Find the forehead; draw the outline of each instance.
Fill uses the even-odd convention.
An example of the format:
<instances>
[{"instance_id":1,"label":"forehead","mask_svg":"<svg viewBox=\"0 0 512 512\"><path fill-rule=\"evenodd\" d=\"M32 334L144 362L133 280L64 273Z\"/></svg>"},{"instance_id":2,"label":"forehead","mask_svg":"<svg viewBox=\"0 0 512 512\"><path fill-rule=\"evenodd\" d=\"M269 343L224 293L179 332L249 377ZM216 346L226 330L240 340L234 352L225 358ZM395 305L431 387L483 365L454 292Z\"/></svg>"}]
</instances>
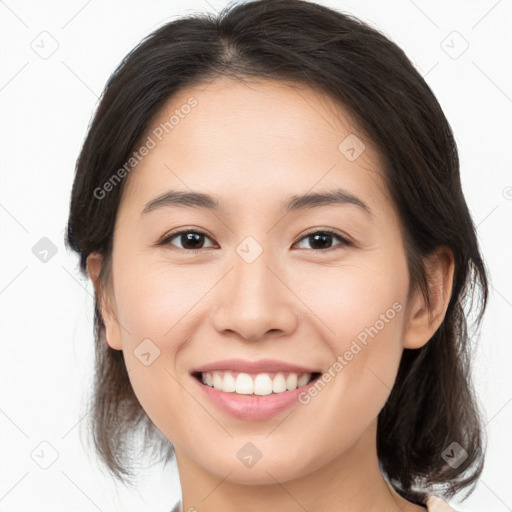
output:
<instances>
[{"instance_id":1,"label":"forehead","mask_svg":"<svg viewBox=\"0 0 512 512\"><path fill-rule=\"evenodd\" d=\"M359 130L347 111L327 96L302 85L253 78L236 80L224 77L180 91L169 100L160 111L153 122L153 127L164 129L165 134L181 135L180 145L187 144L188 138L195 143L199 141L234 151L244 149L247 158L257 156L266 148L266 152L282 147L284 141L287 147L300 153L302 148L309 153L313 151L320 152L325 149L325 145L333 142L336 149L341 137ZM189 109L184 107L193 99L198 104L187 114L181 115L179 120L172 114ZM172 130L165 130L165 123L174 117ZM168 137L168 142L173 143L172 137ZM232 142L238 143L233 147Z\"/></svg>"},{"instance_id":2,"label":"forehead","mask_svg":"<svg viewBox=\"0 0 512 512\"><path fill-rule=\"evenodd\" d=\"M363 194L372 202L382 200L385 193L378 154L371 143L361 132L347 111L328 96L301 85L265 80L236 80L224 77L180 90L168 100L155 117L143 138L141 145L151 139L153 147L130 174L124 195L128 199L149 199L170 188L207 190L217 195L230 195L235 202L257 202L264 198L289 196L320 188L342 186L356 193Z\"/></svg>"}]
</instances>

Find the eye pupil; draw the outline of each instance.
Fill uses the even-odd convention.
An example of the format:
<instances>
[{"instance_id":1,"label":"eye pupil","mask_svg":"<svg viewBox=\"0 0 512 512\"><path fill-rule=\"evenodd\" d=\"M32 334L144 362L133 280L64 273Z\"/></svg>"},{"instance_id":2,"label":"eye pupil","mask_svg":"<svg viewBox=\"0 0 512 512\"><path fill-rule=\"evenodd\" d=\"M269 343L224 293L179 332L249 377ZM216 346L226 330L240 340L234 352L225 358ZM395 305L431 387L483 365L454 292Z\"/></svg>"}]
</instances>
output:
<instances>
[{"instance_id":1,"label":"eye pupil","mask_svg":"<svg viewBox=\"0 0 512 512\"><path fill-rule=\"evenodd\" d=\"M312 236L311 234L309 238L314 240L316 242L310 245L314 248L315 243L319 242L320 247L316 247L321 249L325 248L326 244L325 241L327 241L327 246L331 245L332 243L332 235L328 233L318 233L313 235ZM323 238L323 242L322 244L322 240Z\"/></svg>"},{"instance_id":2,"label":"eye pupil","mask_svg":"<svg viewBox=\"0 0 512 512\"><path fill-rule=\"evenodd\" d=\"M204 242L204 234L189 232L191 233L181 234L181 242L183 247L186 248L196 249L201 246Z\"/></svg>"}]
</instances>

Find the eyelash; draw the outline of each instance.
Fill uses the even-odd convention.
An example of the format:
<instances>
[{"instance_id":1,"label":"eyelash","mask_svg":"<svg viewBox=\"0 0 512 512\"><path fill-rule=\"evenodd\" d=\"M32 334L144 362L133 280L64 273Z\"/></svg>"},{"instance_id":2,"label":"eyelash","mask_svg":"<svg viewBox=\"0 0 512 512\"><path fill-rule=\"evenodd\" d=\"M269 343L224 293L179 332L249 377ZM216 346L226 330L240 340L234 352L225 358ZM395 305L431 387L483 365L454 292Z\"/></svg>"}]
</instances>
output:
<instances>
[{"instance_id":1,"label":"eyelash","mask_svg":"<svg viewBox=\"0 0 512 512\"><path fill-rule=\"evenodd\" d=\"M307 249L305 250L326 253L338 248L351 246L352 244L349 240L333 230L327 229L316 229L318 230L307 233L299 239L297 243L314 235L319 234L324 234L331 235L341 241L341 243L333 247L325 249ZM157 245L173 245L169 242L175 238L180 236L180 235L193 233L195 234L204 235L208 238L211 238L205 232L193 229L188 229L184 230L178 231L165 236ZM185 249L174 246L172 250L176 250L188 253L197 254L208 248L196 249Z\"/></svg>"}]
</instances>

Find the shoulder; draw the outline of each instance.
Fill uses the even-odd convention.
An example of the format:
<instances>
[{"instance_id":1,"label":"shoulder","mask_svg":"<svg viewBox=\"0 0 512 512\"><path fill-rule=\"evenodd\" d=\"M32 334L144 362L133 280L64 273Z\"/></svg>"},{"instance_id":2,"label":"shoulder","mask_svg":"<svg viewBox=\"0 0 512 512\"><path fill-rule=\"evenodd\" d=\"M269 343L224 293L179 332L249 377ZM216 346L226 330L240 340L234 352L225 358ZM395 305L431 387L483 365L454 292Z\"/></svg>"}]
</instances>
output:
<instances>
[{"instance_id":1,"label":"shoulder","mask_svg":"<svg viewBox=\"0 0 512 512\"><path fill-rule=\"evenodd\" d=\"M428 499L426 504L428 512L456 512L446 501L441 498L432 495Z\"/></svg>"}]
</instances>

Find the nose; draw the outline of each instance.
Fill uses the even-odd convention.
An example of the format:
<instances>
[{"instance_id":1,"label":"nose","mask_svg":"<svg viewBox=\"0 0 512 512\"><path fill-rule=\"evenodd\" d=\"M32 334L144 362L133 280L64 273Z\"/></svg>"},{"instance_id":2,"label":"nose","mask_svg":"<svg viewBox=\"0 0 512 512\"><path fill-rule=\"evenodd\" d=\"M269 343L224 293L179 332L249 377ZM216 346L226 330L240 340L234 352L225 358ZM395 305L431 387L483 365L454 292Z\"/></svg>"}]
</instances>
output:
<instances>
[{"instance_id":1,"label":"nose","mask_svg":"<svg viewBox=\"0 0 512 512\"><path fill-rule=\"evenodd\" d=\"M297 304L292 290L287 286L285 272L264 251L256 261L248 263L236 254L233 259L233 267L219 285L216 303L216 308L213 315L213 323L216 330L221 333L234 333L245 340L250 341L260 340L268 336L291 335L298 325Z\"/></svg>"}]
</instances>

